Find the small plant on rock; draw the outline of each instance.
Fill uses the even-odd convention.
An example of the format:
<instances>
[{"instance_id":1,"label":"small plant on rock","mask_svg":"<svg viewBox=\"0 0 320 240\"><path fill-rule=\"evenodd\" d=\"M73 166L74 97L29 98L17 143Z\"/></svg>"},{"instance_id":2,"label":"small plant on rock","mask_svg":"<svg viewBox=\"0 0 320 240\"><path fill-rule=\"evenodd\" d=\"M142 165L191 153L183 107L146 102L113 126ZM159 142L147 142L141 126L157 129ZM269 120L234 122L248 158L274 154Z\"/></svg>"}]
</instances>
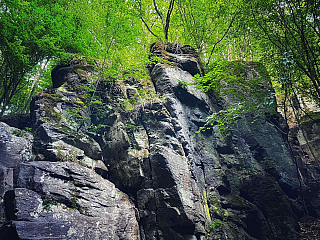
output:
<instances>
[{"instance_id":1,"label":"small plant on rock","mask_svg":"<svg viewBox=\"0 0 320 240\"><path fill-rule=\"evenodd\" d=\"M32 133L32 128L28 127L26 127L23 129L27 132Z\"/></svg>"},{"instance_id":2,"label":"small plant on rock","mask_svg":"<svg viewBox=\"0 0 320 240\"><path fill-rule=\"evenodd\" d=\"M187 82L182 80L178 79L178 86L181 87L181 88L186 90L187 88L187 84L188 86Z\"/></svg>"},{"instance_id":3,"label":"small plant on rock","mask_svg":"<svg viewBox=\"0 0 320 240\"><path fill-rule=\"evenodd\" d=\"M223 225L221 220L220 219L216 219L211 223L212 224L208 226L206 230L208 233L212 231L214 229L222 229Z\"/></svg>"},{"instance_id":4,"label":"small plant on rock","mask_svg":"<svg viewBox=\"0 0 320 240\"><path fill-rule=\"evenodd\" d=\"M42 204L44 209L47 211L48 211L50 210L52 205L57 205L57 202L55 201L51 198L46 198L48 199L43 199L43 204Z\"/></svg>"},{"instance_id":5,"label":"small plant on rock","mask_svg":"<svg viewBox=\"0 0 320 240\"><path fill-rule=\"evenodd\" d=\"M18 129L13 129L12 132L13 135L19 137L23 137L24 134L22 130Z\"/></svg>"}]
</instances>

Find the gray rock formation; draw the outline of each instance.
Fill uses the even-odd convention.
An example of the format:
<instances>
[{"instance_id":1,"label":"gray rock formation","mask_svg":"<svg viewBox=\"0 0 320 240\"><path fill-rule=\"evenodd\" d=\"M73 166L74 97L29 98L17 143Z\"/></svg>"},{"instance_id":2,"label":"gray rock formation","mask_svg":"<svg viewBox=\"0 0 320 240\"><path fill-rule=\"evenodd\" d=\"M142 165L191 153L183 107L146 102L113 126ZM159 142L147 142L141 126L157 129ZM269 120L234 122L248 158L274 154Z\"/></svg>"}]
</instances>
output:
<instances>
[{"instance_id":1,"label":"gray rock formation","mask_svg":"<svg viewBox=\"0 0 320 240\"><path fill-rule=\"evenodd\" d=\"M4 123L0 121L0 224L2 225L6 223L6 203L5 201L7 193L13 190L16 179L13 175L17 175L17 167L21 163L30 161L32 153L32 144L33 138L31 134L16 128L11 127Z\"/></svg>"},{"instance_id":2,"label":"gray rock formation","mask_svg":"<svg viewBox=\"0 0 320 240\"><path fill-rule=\"evenodd\" d=\"M115 188L114 184L104 179L92 171L78 164L70 162L56 163L52 162L40 161L20 165L20 169L17 187L14 193L15 198L14 211L15 219L12 224L16 229L18 236L22 239L44 239L48 238L67 239L140 239L139 232L139 227L135 213L135 208L126 195ZM42 229L48 227L48 232Z\"/></svg>"},{"instance_id":3,"label":"gray rock formation","mask_svg":"<svg viewBox=\"0 0 320 240\"><path fill-rule=\"evenodd\" d=\"M33 135L0 122L0 239L86 239L197 240L213 239L226 240L272 240L299 239L298 219L307 214L318 217L320 206L318 199L319 185L317 165L308 166L302 158L292 158L286 137L282 133L281 117L276 114L262 115L254 121L250 114L246 114L237 122L231 135L224 138L217 134L217 129L196 133L211 113L237 104L237 100L227 95L221 97L205 94L191 85L194 75L203 73L197 53L189 46L155 43L151 49L152 55L166 59L150 67L150 82L142 85L138 79L129 77L123 81L106 81L92 77L95 73L93 67L81 64L58 66L52 74L54 88L34 97L31 107L31 121ZM257 76L256 66L248 63L246 78L251 79ZM318 138L309 134L315 142ZM266 80L263 85L270 89ZM313 193L303 197L308 191Z\"/></svg>"}]
</instances>

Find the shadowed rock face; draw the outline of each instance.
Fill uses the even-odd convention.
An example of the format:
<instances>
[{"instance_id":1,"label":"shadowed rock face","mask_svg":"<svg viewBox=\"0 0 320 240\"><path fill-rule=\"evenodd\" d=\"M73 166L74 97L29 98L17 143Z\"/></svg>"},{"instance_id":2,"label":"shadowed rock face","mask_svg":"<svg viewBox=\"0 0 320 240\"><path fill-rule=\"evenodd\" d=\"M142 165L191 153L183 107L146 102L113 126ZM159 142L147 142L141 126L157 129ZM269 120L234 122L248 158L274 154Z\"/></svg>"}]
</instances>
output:
<instances>
[{"instance_id":1,"label":"shadowed rock face","mask_svg":"<svg viewBox=\"0 0 320 240\"><path fill-rule=\"evenodd\" d=\"M272 119L261 116L253 122L249 114L236 124L235 129L228 138L222 138L215 130L199 133L195 133L205 123L208 116L217 109L225 109L238 102L228 96L208 96L187 83L191 83L194 75L202 72L197 53L189 46L155 43L151 49L153 55L166 59L165 63L158 63L150 67L151 82L148 89L163 97L145 100L140 94L144 88L137 79L129 78L120 84L101 81L95 82L96 90L94 96L89 88L92 84L93 68L82 64L57 67L52 74L54 88L34 97L31 107L31 118L33 137L29 134L18 136L13 135L14 128L0 122L0 225L0 239L126 239L159 240L250 239L277 240L298 239L298 218L305 214L300 191L312 188L308 185L311 181L313 191L319 190L317 179L305 178L298 180L296 165L290 155L286 141L278 130L281 126L281 118L274 115ZM319 211L315 194L308 198L308 209ZM254 78L257 72L254 64L248 64L246 78ZM121 106L123 101L134 102L136 110L131 112ZM310 169L298 158L298 165L311 175L315 169Z\"/></svg>"}]
</instances>

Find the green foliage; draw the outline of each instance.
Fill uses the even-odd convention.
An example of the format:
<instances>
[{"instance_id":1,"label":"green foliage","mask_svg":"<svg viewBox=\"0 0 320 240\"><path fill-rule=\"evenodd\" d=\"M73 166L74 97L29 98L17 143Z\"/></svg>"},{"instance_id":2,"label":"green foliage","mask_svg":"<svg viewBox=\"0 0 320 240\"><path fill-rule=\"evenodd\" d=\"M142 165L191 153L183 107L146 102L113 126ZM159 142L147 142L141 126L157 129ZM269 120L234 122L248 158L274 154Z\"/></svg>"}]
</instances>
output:
<instances>
[{"instance_id":1,"label":"green foliage","mask_svg":"<svg viewBox=\"0 0 320 240\"><path fill-rule=\"evenodd\" d=\"M302 1L286 0L281 2L274 0L260 1L262 0L244 0L241 5L242 17L236 22L238 31L233 37L234 44L238 46L241 45L236 41L241 38L246 38L246 46L247 52L251 52L251 56L255 59L259 59L267 67L277 92L277 96L282 99L286 90L288 96L294 92L307 99L315 101L319 106L320 102L319 78L320 76L319 68L320 61L319 54L320 50L319 39L319 22L320 10L318 1ZM279 86L278 82L289 77L284 74L283 59L287 59L291 67L289 80L285 86Z\"/></svg>"},{"instance_id":2,"label":"green foliage","mask_svg":"<svg viewBox=\"0 0 320 240\"><path fill-rule=\"evenodd\" d=\"M32 133L32 128L28 127L25 127L24 130L30 133Z\"/></svg>"},{"instance_id":3,"label":"green foliage","mask_svg":"<svg viewBox=\"0 0 320 240\"><path fill-rule=\"evenodd\" d=\"M304 1L285 0L281 2L274 0L233 0L229 1L195 0L127 0L74 1L60 0L52 2L45 0L9 0L0 2L0 115L21 112L28 105L28 101L35 92L43 90L51 85L50 74L53 65L60 63L70 63L71 58L85 56L88 62L94 62L99 69L101 78L113 80L120 77L123 72L139 74L145 70L145 65L162 61L155 57L148 59L149 44L158 39L192 45L200 52L200 59L206 59L208 66L207 75L198 82L204 92L213 91L223 94L222 89L227 93L239 94L231 87L225 88L224 84L231 86L241 79L241 75L229 73L227 61L234 60L259 61L266 66L277 90L277 95L281 97L282 91L278 80L284 77L282 62L283 53L291 53L292 67L290 71L290 80L287 85L291 92L295 91L304 97L320 102L319 15L319 4L314 1ZM41 74L39 84L35 80L44 61L48 64ZM136 104L131 102L123 103L128 108L134 108ZM95 92L95 88L88 86L87 91ZM240 81L241 88L245 88L246 83ZM247 89L255 89L248 85ZM239 99L244 96L238 94ZM35 81L37 87L33 88Z\"/></svg>"},{"instance_id":4,"label":"green foliage","mask_svg":"<svg viewBox=\"0 0 320 240\"><path fill-rule=\"evenodd\" d=\"M51 58L55 56L61 59L70 57L70 55L77 52L81 52L86 44L79 33L80 23L75 20L78 18L69 12L69 5L68 1L62 0L52 2L44 0L29 0L19 1L14 0L10 1L2 1L0 4L0 27L1 31L0 42L0 100L1 110L0 114L1 116L14 96L24 89L26 92L26 86L32 81L29 74L33 74L37 65L45 59Z\"/></svg>"},{"instance_id":5,"label":"green foliage","mask_svg":"<svg viewBox=\"0 0 320 240\"><path fill-rule=\"evenodd\" d=\"M50 210L52 205L57 205L57 202L55 201L51 198L47 198L42 200L43 201L42 205L45 210L48 211Z\"/></svg>"},{"instance_id":6,"label":"green foliage","mask_svg":"<svg viewBox=\"0 0 320 240\"><path fill-rule=\"evenodd\" d=\"M50 122L52 121L48 118L43 117L39 119L42 121L45 122Z\"/></svg>"},{"instance_id":7,"label":"green foliage","mask_svg":"<svg viewBox=\"0 0 320 240\"><path fill-rule=\"evenodd\" d=\"M71 121L73 121L78 124L81 125L83 124L91 118L87 116L85 116L82 112L82 107L76 107L78 108L70 109L66 109L67 119Z\"/></svg>"},{"instance_id":8,"label":"green foliage","mask_svg":"<svg viewBox=\"0 0 320 240\"><path fill-rule=\"evenodd\" d=\"M102 130L103 132L103 130L111 127L111 126L104 124L99 124L93 128L92 129L93 132L100 132Z\"/></svg>"},{"instance_id":9,"label":"green foliage","mask_svg":"<svg viewBox=\"0 0 320 240\"><path fill-rule=\"evenodd\" d=\"M178 86L184 89L187 89L187 84L188 86L187 82L186 82L182 80L178 79Z\"/></svg>"},{"instance_id":10,"label":"green foliage","mask_svg":"<svg viewBox=\"0 0 320 240\"><path fill-rule=\"evenodd\" d=\"M47 58L54 63L68 63L73 56L85 55L89 59L98 59L102 74L114 76L133 65L145 64L147 60L147 53L137 41L137 37L141 32L140 27L129 12L130 2L105 0L91 2L58 0L54 2L43 0L31 0L17 1L13 0L0 3L0 8L5 10L0 12L0 26L1 30L0 43L0 115L4 114L7 109L9 113L20 112L31 93L31 87L36 71L36 67ZM48 73L45 71L42 78L47 82ZM127 51L135 47L137 51Z\"/></svg>"},{"instance_id":11,"label":"green foliage","mask_svg":"<svg viewBox=\"0 0 320 240\"><path fill-rule=\"evenodd\" d=\"M27 134L25 133L31 133L32 131L32 129L28 127L27 127L23 130L15 128L12 130L12 134L15 136L19 137L23 137Z\"/></svg>"},{"instance_id":12,"label":"green foliage","mask_svg":"<svg viewBox=\"0 0 320 240\"><path fill-rule=\"evenodd\" d=\"M211 224L211 225L206 228L206 230L209 234L212 230L217 229L222 229L223 227L222 221L219 219L215 219Z\"/></svg>"},{"instance_id":13,"label":"green foliage","mask_svg":"<svg viewBox=\"0 0 320 240\"><path fill-rule=\"evenodd\" d=\"M204 76L196 75L194 79L194 83L198 89L200 89L205 92L213 91L216 94L224 95L223 94L232 92L236 94L232 87L238 86L240 83L243 87L247 86L243 79L246 70L246 66L240 62L233 62L231 63L225 60L223 61L218 61L214 62L207 67L207 72Z\"/></svg>"},{"instance_id":14,"label":"green foliage","mask_svg":"<svg viewBox=\"0 0 320 240\"><path fill-rule=\"evenodd\" d=\"M16 128L12 130L12 134L18 137L23 137L24 136L24 132L22 130L18 129L17 130Z\"/></svg>"},{"instance_id":15,"label":"green foliage","mask_svg":"<svg viewBox=\"0 0 320 240\"><path fill-rule=\"evenodd\" d=\"M246 65L240 62L236 62L218 61L207 67L208 72L204 76L200 77L199 75L195 76L194 81L195 87L205 92L213 93L217 96L227 98L230 103L234 102L228 109L215 112L206 119L206 124L202 127L200 127L198 133L211 129L214 127L218 130L217 133L223 135L224 137L229 135L237 121L248 113L253 113L256 117L267 112L273 112L275 104L274 92L270 89L268 89L269 79L262 69L257 65ZM259 72L259 76L251 78L247 76L248 72L255 72L258 67Z\"/></svg>"},{"instance_id":16,"label":"green foliage","mask_svg":"<svg viewBox=\"0 0 320 240\"><path fill-rule=\"evenodd\" d=\"M128 133L129 132L134 132L138 127L137 126L133 124L127 123L126 128Z\"/></svg>"},{"instance_id":17,"label":"green foliage","mask_svg":"<svg viewBox=\"0 0 320 240\"><path fill-rule=\"evenodd\" d=\"M221 110L211 115L206 119L206 123L203 127L199 127L199 129L197 133L203 132L207 130L212 129L212 127L216 127L218 129L217 133L223 136L229 136L232 130L234 130L233 127L235 124L240 118L243 113L242 105L239 104L237 107L230 107L229 109L225 110Z\"/></svg>"},{"instance_id":18,"label":"green foliage","mask_svg":"<svg viewBox=\"0 0 320 240\"><path fill-rule=\"evenodd\" d=\"M228 29L228 27L233 18L237 15L238 9L239 1L235 0L228 1L228 3L224 1L194 0L180 0L178 3L178 12L175 20L178 27L175 27L176 31L174 32L175 36L179 36L179 42L190 44L196 48L200 53L204 53L208 57L214 46L223 36ZM185 36L180 36L182 31Z\"/></svg>"},{"instance_id":19,"label":"green foliage","mask_svg":"<svg viewBox=\"0 0 320 240\"><path fill-rule=\"evenodd\" d=\"M78 209L79 208L77 202L77 198L76 197L72 197L71 199L71 203L70 208L73 209Z\"/></svg>"},{"instance_id":20,"label":"green foliage","mask_svg":"<svg viewBox=\"0 0 320 240\"><path fill-rule=\"evenodd\" d=\"M223 227L222 222L221 220L217 219L215 219L211 225L212 228L222 228Z\"/></svg>"}]
</instances>

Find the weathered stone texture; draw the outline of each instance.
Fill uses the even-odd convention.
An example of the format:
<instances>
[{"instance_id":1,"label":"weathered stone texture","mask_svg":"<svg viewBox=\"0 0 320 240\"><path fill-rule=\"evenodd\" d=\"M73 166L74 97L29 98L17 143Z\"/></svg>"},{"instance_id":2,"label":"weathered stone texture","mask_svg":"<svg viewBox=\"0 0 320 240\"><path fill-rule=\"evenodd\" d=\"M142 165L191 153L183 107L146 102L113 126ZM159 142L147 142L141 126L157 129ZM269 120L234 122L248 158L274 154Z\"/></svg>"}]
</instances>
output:
<instances>
[{"instance_id":1,"label":"weathered stone texture","mask_svg":"<svg viewBox=\"0 0 320 240\"><path fill-rule=\"evenodd\" d=\"M95 80L90 77L95 74L93 68L84 64L76 64L56 67L52 73L54 88L34 97L31 107L31 123L34 136L27 134L23 137L13 136L12 128L0 122L0 239L70 239L194 240L212 239L217 240L294 240L299 238L298 218L308 214L319 218L319 168L315 161L307 162L299 155L299 147L304 148L299 132L288 140L295 141L297 149L292 154L300 157L293 158L287 140L280 130L283 126L280 116L276 114L257 118L247 114L236 124L231 135L224 138L217 133L217 129L196 133L206 122L206 118L214 112L237 104L237 100L228 95L220 97L206 94L188 84L193 82L193 75L203 73L199 57L193 48L176 44L164 44L159 42L151 46L152 55L166 59L149 67L151 80L148 84L141 84L137 78L129 77L122 81L110 82L99 81L93 94L88 89ZM305 129L312 148L317 149L317 126L312 126L313 130ZM246 78L256 78L258 73L255 64L248 64ZM154 94L154 99L143 99L146 88ZM126 103L135 106L134 110L124 109ZM265 80L263 89L270 90L270 84Z\"/></svg>"}]
</instances>

